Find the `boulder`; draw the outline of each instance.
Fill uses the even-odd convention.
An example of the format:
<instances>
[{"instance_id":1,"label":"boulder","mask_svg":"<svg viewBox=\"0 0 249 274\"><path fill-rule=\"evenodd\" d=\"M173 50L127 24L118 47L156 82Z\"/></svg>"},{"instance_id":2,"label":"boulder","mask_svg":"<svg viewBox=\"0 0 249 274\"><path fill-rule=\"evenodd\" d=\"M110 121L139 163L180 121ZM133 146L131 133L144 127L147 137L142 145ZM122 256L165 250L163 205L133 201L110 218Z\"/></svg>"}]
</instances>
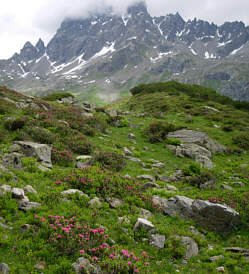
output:
<instances>
[{"instance_id":1,"label":"boulder","mask_svg":"<svg viewBox=\"0 0 249 274\"><path fill-rule=\"evenodd\" d=\"M154 230L154 226L151 222L147 220L142 218L138 218L138 219L135 225L133 230L135 231L139 231L142 228L146 230L148 232L152 232Z\"/></svg>"},{"instance_id":2,"label":"boulder","mask_svg":"<svg viewBox=\"0 0 249 274\"><path fill-rule=\"evenodd\" d=\"M198 255L198 246L197 244L192 238L188 237L183 237L181 241L186 247L186 252L184 257L184 261L186 261L190 259L190 258Z\"/></svg>"},{"instance_id":3,"label":"boulder","mask_svg":"<svg viewBox=\"0 0 249 274\"><path fill-rule=\"evenodd\" d=\"M28 197L26 197L23 189L17 188L12 188L11 190L12 196L13 198L20 199L25 199Z\"/></svg>"},{"instance_id":4,"label":"boulder","mask_svg":"<svg viewBox=\"0 0 249 274\"><path fill-rule=\"evenodd\" d=\"M8 185L3 184L3 185L0 186L0 188L4 193L9 192L11 192L12 187Z\"/></svg>"},{"instance_id":5,"label":"boulder","mask_svg":"<svg viewBox=\"0 0 249 274\"><path fill-rule=\"evenodd\" d=\"M96 208L100 208L102 207L102 203L100 199L101 198L95 197L88 202L89 207L94 209Z\"/></svg>"},{"instance_id":6,"label":"boulder","mask_svg":"<svg viewBox=\"0 0 249 274\"><path fill-rule=\"evenodd\" d=\"M2 155L1 160L3 166L8 169L9 168L17 169L18 170L22 169L22 163L21 161L22 155L19 153L14 152L12 153Z\"/></svg>"},{"instance_id":7,"label":"boulder","mask_svg":"<svg viewBox=\"0 0 249 274\"><path fill-rule=\"evenodd\" d=\"M76 262L72 264L72 267L76 274L77 273L82 273L97 274L101 274L102 272L99 266L98 266L91 264L89 260L83 257L79 257Z\"/></svg>"},{"instance_id":8,"label":"boulder","mask_svg":"<svg viewBox=\"0 0 249 274\"><path fill-rule=\"evenodd\" d=\"M10 270L7 264L3 263L0 263L0 274L6 274L10 273Z\"/></svg>"},{"instance_id":9,"label":"boulder","mask_svg":"<svg viewBox=\"0 0 249 274\"><path fill-rule=\"evenodd\" d=\"M163 212L168 215L173 216L179 216L179 218L187 220L188 219L195 221L198 225L209 229L213 231L226 233L230 232L239 221L239 213L229 207L225 205L219 204L215 204L208 201L198 200L194 200L187 197L181 196L176 196L169 199L164 199L157 196L153 196L153 202L160 207Z\"/></svg>"},{"instance_id":10,"label":"boulder","mask_svg":"<svg viewBox=\"0 0 249 274\"><path fill-rule=\"evenodd\" d=\"M159 188L161 187L157 184L153 182L148 182L144 184L143 184L141 188L144 192L145 191L151 188Z\"/></svg>"},{"instance_id":11,"label":"boulder","mask_svg":"<svg viewBox=\"0 0 249 274\"><path fill-rule=\"evenodd\" d=\"M19 204L18 209L21 210L26 211L31 210L31 209L40 207L42 205L39 203L35 202L21 201Z\"/></svg>"},{"instance_id":12,"label":"boulder","mask_svg":"<svg viewBox=\"0 0 249 274\"><path fill-rule=\"evenodd\" d=\"M148 210L141 208L140 209L139 215L141 218L148 219L149 219L153 217L152 213Z\"/></svg>"},{"instance_id":13,"label":"boulder","mask_svg":"<svg viewBox=\"0 0 249 274\"><path fill-rule=\"evenodd\" d=\"M115 198L107 198L107 202L108 202L111 208L117 208L123 204L123 201L119 200L121 199Z\"/></svg>"},{"instance_id":14,"label":"boulder","mask_svg":"<svg viewBox=\"0 0 249 274\"><path fill-rule=\"evenodd\" d=\"M37 159L37 160L48 164L52 167L51 158L51 147L45 144L40 144L32 142L16 141L15 144L18 144L21 148L22 151L25 156L29 157L33 157Z\"/></svg>"},{"instance_id":15,"label":"boulder","mask_svg":"<svg viewBox=\"0 0 249 274\"><path fill-rule=\"evenodd\" d=\"M133 156L133 154L127 147L123 147L123 151L126 157L127 156Z\"/></svg>"},{"instance_id":16,"label":"boulder","mask_svg":"<svg viewBox=\"0 0 249 274\"><path fill-rule=\"evenodd\" d=\"M214 256L210 257L210 261L213 262L215 262L219 260L223 260L224 259L224 255L216 255L218 256Z\"/></svg>"},{"instance_id":17,"label":"boulder","mask_svg":"<svg viewBox=\"0 0 249 274\"><path fill-rule=\"evenodd\" d=\"M129 132L128 138L132 140L136 139L136 136L134 134L130 133Z\"/></svg>"},{"instance_id":18,"label":"boulder","mask_svg":"<svg viewBox=\"0 0 249 274\"><path fill-rule=\"evenodd\" d=\"M196 144L205 148L213 154L220 152L224 152L226 148L217 142L212 139L205 133L192 130L182 129L174 132L170 132L167 136L169 138L174 138L178 139L182 142L180 143L191 144Z\"/></svg>"},{"instance_id":19,"label":"boulder","mask_svg":"<svg viewBox=\"0 0 249 274\"><path fill-rule=\"evenodd\" d=\"M140 180L145 180L153 182L155 181L155 178L151 175L144 174L144 175L137 176L137 179Z\"/></svg>"},{"instance_id":20,"label":"boulder","mask_svg":"<svg viewBox=\"0 0 249 274\"><path fill-rule=\"evenodd\" d=\"M37 191L30 185L26 185L23 190L24 190L25 194L30 193L37 194Z\"/></svg>"},{"instance_id":21,"label":"boulder","mask_svg":"<svg viewBox=\"0 0 249 274\"><path fill-rule=\"evenodd\" d=\"M87 161L93 159L93 156L87 155L81 155L76 157L76 161L83 161L81 162Z\"/></svg>"},{"instance_id":22,"label":"boulder","mask_svg":"<svg viewBox=\"0 0 249 274\"><path fill-rule=\"evenodd\" d=\"M165 235L156 234L152 234L150 238L150 245L151 245L159 249L160 249L164 248L165 242Z\"/></svg>"}]
</instances>

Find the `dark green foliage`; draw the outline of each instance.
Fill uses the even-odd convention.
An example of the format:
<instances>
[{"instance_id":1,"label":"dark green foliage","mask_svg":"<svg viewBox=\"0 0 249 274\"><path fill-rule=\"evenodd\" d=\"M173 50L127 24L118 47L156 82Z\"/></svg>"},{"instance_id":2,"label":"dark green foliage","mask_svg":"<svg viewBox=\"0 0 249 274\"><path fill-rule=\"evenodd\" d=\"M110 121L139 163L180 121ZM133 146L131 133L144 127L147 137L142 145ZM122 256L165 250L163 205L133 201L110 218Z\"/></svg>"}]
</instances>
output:
<instances>
[{"instance_id":1,"label":"dark green foliage","mask_svg":"<svg viewBox=\"0 0 249 274\"><path fill-rule=\"evenodd\" d=\"M66 143L69 149L73 152L79 154L87 155L91 154L91 153L93 149L93 145L88 141L86 136L80 134L75 136L74 136L68 139L66 139Z\"/></svg>"},{"instance_id":2,"label":"dark green foliage","mask_svg":"<svg viewBox=\"0 0 249 274\"><path fill-rule=\"evenodd\" d=\"M215 183L217 179L214 173L209 171L202 171L198 169L193 171L196 171L185 175L189 175L194 176L189 180L189 184L190 183L194 185L199 187L203 184L209 181L211 181Z\"/></svg>"},{"instance_id":3,"label":"dark green foliage","mask_svg":"<svg viewBox=\"0 0 249 274\"><path fill-rule=\"evenodd\" d=\"M243 109L249 111L249 102L240 102L234 101L230 98L225 96L220 95L212 89L204 87L197 85L185 84L174 81L169 81L167 82L156 83L148 84L142 84L135 87L130 90L133 96L141 93L145 94L146 93L165 92L171 95L177 95L180 93L186 94L192 98L196 98L200 101L208 101L208 100L217 102L221 104L231 105L239 109Z\"/></svg>"},{"instance_id":4,"label":"dark green foliage","mask_svg":"<svg viewBox=\"0 0 249 274\"><path fill-rule=\"evenodd\" d=\"M18 129L22 129L25 125L28 120L28 117L20 117L18 118L9 118L4 121L4 126L7 130L14 131Z\"/></svg>"},{"instance_id":5,"label":"dark green foliage","mask_svg":"<svg viewBox=\"0 0 249 274\"><path fill-rule=\"evenodd\" d=\"M165 141L166 144L173 145L177 146L181 144L181 141L175 138L169 138L171 139L167 138Z\"/></svg>"},{"instance_id":6,"label":"dark green foliage","mask_svg":"<svg viewBox=\"0 0 249 274\"><path fill-rule=\"evenodd\" d=\"M26 126L23 130L33 141L40 143L48 144L52 144L56 141L57 137L56 134L55 134L48 130L43 128L30 126Z\"/></svg>"},{"instance_id":7,"label":"dark green foliage","mask_svg":"<svg viewBox=\"0 0 249 274\"><path fill-rule=\"evenodd\" d=\"M99 163L102 168L105 168L110 169L114 171L119 171L123 169L126 165L126 161L124 156L121 154L117 153L114 151L106 151L98 150L94 155L94 160Z\"/></svg>"},{"instance_id":8,"label":"dark green foliage","mask_svg":"<svg viewBox=\"0 0 249 274\"><path fill-rule=\"evenodd\" d=\"M70 93L66 92L55 92L57 93L53 93L46 96L41 99L49 101L54 101L59 100L63 98L73 97L74 99L74 95Z\"/></svg>"},{"instance_id":9,"label":"dark green foliage","mask_svg":"<svg viewBox=\"0 0 249 274\"><path fill-rule=\"evenodd\" d=\"M158 121L151 123L148 128L145 129L145 134L148 138L151 143L161 142L165 140L169 132L176 131L174 130L180 129L175 126L175 125L168 123L164 121Z\"/></svg>"},{"instance_id":10,"label":"dark green foliage","mask_svg":"<svg viewBox=\"0 0 249 274\"><path fill-rule=\"evenodd\" d=\"M53 164L57 164L63 166L71 166L74 159L71 151L61 151L54 149L53 148L51 156L52 162Z\"/></svg>"},{"instance_id":11,"label":"dark green foliage","mask_svg":"<svg viewBox=\"0 0 249 274\"><path fill-rule=\"evenodd\" d=\"M201 175L201 165L198 163L193 163L188 167L183 170L183 171L186 176L190 176Z\"/></svg>"},{"instance_id":12,"label":"dark green foliage","mask_svg":"<svg viewBox=\"0 0 249 274\"><path fill-rule=\"evenodd\" d=\"M11 103L3 99L0 99L0 114L9 114L14 112L15 108L16 107L14 103Z\"/></svg>"},{"instance_id":13,"label":"dark green foliage","mask_svg":"<svg viewBox=\"0 0 249 274\"><path fill-rule=\"evenodd\" d=\"M249 148L249 133L242 133L233 138L233 140L234 144L238 145L240 148L248 150Z\"/></svg>"}]
</instances>

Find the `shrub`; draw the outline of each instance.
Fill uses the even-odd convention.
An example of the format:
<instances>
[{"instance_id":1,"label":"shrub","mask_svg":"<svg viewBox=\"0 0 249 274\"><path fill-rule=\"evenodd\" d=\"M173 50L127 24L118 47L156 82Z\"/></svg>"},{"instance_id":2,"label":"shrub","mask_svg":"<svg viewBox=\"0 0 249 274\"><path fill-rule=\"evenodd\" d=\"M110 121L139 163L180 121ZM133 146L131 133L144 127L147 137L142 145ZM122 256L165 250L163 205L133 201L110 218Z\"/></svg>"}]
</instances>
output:
<instances>
[{"instance_id":1,"label":"shrub","mask_svg":"<svg viewBox=\"0 0 249 274\"><path fill-rule=\"evenodd\" d=\"M71 166L72 162L74 159L71 151L59 151L55 149L52 149L51 157L52 161L52 163L57 164L63 166Z\"/></svg>"},{"instance_id":2,"label":"shrub","mask_svg":"<svg viewBox=\"0 0 249 274\"><path fill-rule=\"evenodd\" d=\"M174 131L178 128L174 125L163 121L158 121L151 123L147 129L145 129L145 135L147 135L150 142L152 143L164 141L166 138L168 133L172 131Z\"/></svg>"},{"instance_id":3,"label":"shrub","mask_svg":"<svg viewBox=\"0 0 249 274\"><path fill-rule=\"evenodd\" d=\"M201 173L201 167L200 163L193 163L188 167L183 170L183 171L186 176L191 176L200 175Z\"/></svg>"},{"instance_id":4,"label":"shrub","mask_svg":"<svg viewBox=\"0 0 249 274\"><path fill-rule=\"evenodd\" d=\"M57 138L56 134L53 133L46 129L38 127L34 127L28 126L24 128L24 132L28 134L34 141L40 143L51 144L55 142Z\"/></svg>"},{"instance_id":5,"label":"shrub","mask_svg":"<svg viewBox=\"0 0 249 274\"><path fill-rule=\"evenodd\" d=\"M249 134L247 133L242 133L233 138L233 143L239 146L240 148L248 150L249 148Z\"/></svg>"},{"instance_id":6,"label":"shrub","mask_svg":"<svg viewBox=\"0 0 249 274\"><path fill-rule=\"evenodd\" d=\"M46 96L41 99L49 101L54 101L59 100L63 98L73 97L74 99L74 95L70 93L66 92L55 92L57 93L53 93Z\"/></svg>"},{"instance_id":7,"label":"shrub","mask_svg":"<svg viewBox=\"0 0 249 274\"><path fill-rule=\"evenodd\" d=\"M189 182L194 185L197 185L199 187L203 184L209 181L213 181L215 183L217 179L215 175L216 174L214 174L209 171L205 171L201 172L200 170L200 173L196 173L191 176L193 176L190 180Z\"/></svg>"},{"instance_id":8,"label":"shrub","mask_svg":"<svg viewBox=\"0 0 249 274\"><path fill-rule=\"evenodd\" d=\"M123 169L125 167L126 163L125 157L124 156L113 151L104 151L100 150L94 154L94 158L103 168L107 168L115 171L119 171Z\"/></svg>"},{"instance_id":9,"label":"shrub","mask_svg":"<svg viewBox=\"0 0 249 274\"><path fill-rule=\"evenodd\" d=\"M4 121L4 126L7 130L12 131L14 131L18 129L22 129L25 125L27 120L27 117L21 117L17 118L9 118Z\"/></svg>"},{"instance_id":10,"label":"shrub","mask_svg":"<svg viewBox=\"0 0 249 274\"><path fill-rule=\"evenodd\" d=\"M88 141L86 136L80 134L66 140L66 143L69 149L73 152L79 154L91 154L91 153L93 149L93 145Z\"/></svg>"},{"instance_id":11,"label":"shrub","mask_svg":"<svg viewBox=\"0 0 249 274\"><path fill-rule=\"evenodd\" d=\"M167 138L165 141L166 144L173 145L177 146L181 144L181 141L175 138L169 138L171 139Z\"/></svg>"}]
</instances>

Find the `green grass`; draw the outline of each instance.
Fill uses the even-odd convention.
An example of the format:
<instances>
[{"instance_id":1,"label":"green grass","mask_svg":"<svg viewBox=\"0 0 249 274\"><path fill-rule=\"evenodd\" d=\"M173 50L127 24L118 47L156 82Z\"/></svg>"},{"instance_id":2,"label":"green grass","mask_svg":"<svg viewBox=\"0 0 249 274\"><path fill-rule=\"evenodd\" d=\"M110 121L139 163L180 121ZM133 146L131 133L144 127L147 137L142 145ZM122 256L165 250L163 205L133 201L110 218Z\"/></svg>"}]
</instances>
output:
<instances>
[{"instance_id":1,"label":"green grass","mask_svg":"<svg viewBox=\"0 0 249 274\"><path fill-rule=\"evenodd\" d=\"M118 266L109 256L109 252L98 254L99 259L98 263L102 268L111 267L106 273L129 273L127 260L122 255L122 248L131 252L142 259L133 266L139 268L141 273L175 273L177 269L182 273L217 273L216 268L223 265L228 273L249 273L249 265L242 256L225 252L225 247L236 246L249 249L248 205L249 181L249 154L247 148L242 148L234 140L238 135L248 133L249 113L230 103L223 104L212 95L207 101L191 96L186 92L179 89L177 93L173 90L165 92L157 90L152 93L142 92L132 96L126 96L106 108L129 111L123 118L130 123L124 127L113 127L108 125L109 117L103 113L95 113L91 120L84 118L79 107L56 104L39 99L33 100L41 109L17 109L14 103L3 109L0 118L0 154L8 153L13 141L25 137L32 141L51 142L51 138L55 138L51 145L60 152L67 151L71 156L67 158L60 158L53 162L53 170L45 172L38 171L36 159L24 157L22 161L24 166L23 170L0 174L0 183L22 188L29 184L37 190L38 194L26 194L31 201L41 203L41 207L27 212L18 211L18 202L8 194L0 197L0 217L4 218L6 225L13 227L12 231L0 228L0 261L8 264L12 273L73 273L71 265L81 256L78 245L74 238L66 238L64 247L54 239L49 224L49 215L64 216L68 218L76 217L78 223L95 229L103 227L112 240L107 244L115 246L115 253L119 255ZM230 152L217 154L212 157L215 167L211 172L217 181L217 188L209 190L200 190L197 185L187 180L169 183L176 187L178 191L169 191L165 188L166 182L156 181L163 188L141 191L140 187L142 183L135 178L139 175L148 174L172 175L177 169L190 170L194 163L192 159L175 157L174 153L165 147L167 140L152 144L145 133L150 124L162 120L176 126L205 132L213 139L230 148ZM230 234L225 236L197 226L193 221L186 221L164 215L151 205L150 199L153 194L167 199L177 194L195 199L199 197L206 200L216 196L233 207L241 214L242 224ZM103 170L97 162L93 167L83 170L75 169L76 157L83 141L91 144L91 156L98 150L122 153L124 146L133 151L134 157L141 159L141 163L127 161L127 165L117 173L112 170ZM133 228L139 216L139 207L152 211L153 216L150 220L155 226L158 234L166 235L166 246L159 251L148 243L149 234L144 231L134 233ZM199 255L190 259L186 265L181 265L185 249L176 237L189 236L197 242L199 247ZM9 117L22 118L27 121L23 128L18 129L11 127L5 128L5 118ZM89 198L77 195L64 199L59 193L70 188L77 188L87 194ZM26 98L18 93L0 87L0 93L17 102ZM88 201L96 196L102 199L102 208L92 210L88 205ZM124 203L116 209L111 208L106 199L108 197L120 198ZM142 251L146 251L151 258L148 258L149 266L144 268L144 262L141 256ZM153 159L165 163L165 168L152 168ZM217 255L225 255L223 260L211 263L208 258ZM32 224L32 230L20 232L20 227L25 224ZM204 107L208 105L217 109L218 113L207 112ZM193 224L201 234L195 235L188 230ZM40 262L45 262L45 269L40 271L34 267ZM240 181L246 186L242 188L232 186L233 181ZM129 217L129 223L118 223L118 217ZM87 248L84 255L93 262L93 254ZM231 193L220 186L226 183L234 188ZM232 132L223 131L223 126L232 126ZM129 133L133 133L137 138L131 141L128 137ZM93 240L94 244L101 243L101 237ZM131 175L132 180L124 179L125 174ZM99 90L93 89L92 100ZM47 107L49 111L43 111L42 104ZM145 113L145 117L136 117L140 113ZM43 134L35 134L36 130L42 130ZM213 245L213 250L208 249L208 245ZM201 169L202 174L209 171Z\"/></svg>"}]
</instances>

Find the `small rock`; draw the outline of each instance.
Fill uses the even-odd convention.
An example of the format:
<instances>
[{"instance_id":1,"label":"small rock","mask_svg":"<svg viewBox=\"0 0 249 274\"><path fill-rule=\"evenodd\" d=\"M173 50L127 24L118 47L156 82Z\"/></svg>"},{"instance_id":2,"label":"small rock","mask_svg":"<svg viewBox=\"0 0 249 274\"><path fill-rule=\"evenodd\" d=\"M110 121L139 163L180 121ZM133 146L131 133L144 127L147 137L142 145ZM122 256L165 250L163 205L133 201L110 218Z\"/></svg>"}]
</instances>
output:
<instances>
[{"instance_id":1,"label":"small rock","mask_svg":"<svg viewBox=\"0 0 249 274\"><path fill-rule=\"evenodd\" d=\"M151 222L147 220L142 218L138 218L138 219L135 225L133 230L136 231L141 230L139 229L144 228L146 231L151 232L154 230L154 226Z\"/></svg>"},{"instance_id":2,"label":"small rock","mask_svg":"<svg viewBox=\"0 0 249 274\"><path fill-rule=\"evenodd\" d=\"M225 267L218 267L216 268L217 272L226 272L224 268Z\"/></svg>"},{"instance_id":3,"label":"small rock","mask_svg":"<svg viewBox=\"0 0 249 274\"><path fill-rule=\"evenodd\" d=\"M144 192L145 191L151 188L159 188L161 187L157 184L152 182L148 182L144 184L143 184L141 188Z\"/></svg>"},{"instance_id":4,"label":"small rock","mask_svg":"<svg viewBox=\"0 0 249 274\"><path fill-rule=\"evenodd\" d=\"M117 208L123 204L123 201L119 200L121 199L115 198L107 198L108 203L109 203L111 208Z\"/></svg>"},{"instance_id":5,"label":"small rock","mask_svg":"<svg viewBox=\"0 0 249 274\"><path fill-rule=\"evenodd\" d=\"M126 147L123 148L123 149L125 156L133 156L133 153Z\"/></svg>"},{"instance_id":6,"label":"small rock","mask_svg":"<svg viewBox=\"0 0 249 274\"><path fill-rule=\"evenodd\" d=\"M76 194L76 193L80 195L81 196L89 197L87 196L89 195L87 195L81 191L77 189L68 189L70 190L66 190L62 192L61 193L62 196L68 196Z\"/></svg>"},{"instance_id":7,"label":"small rock","mask_svg":"<svg viewBox=\"0 0 249 274\"><path fill-rule=\"evenodd\" d=\"M47 167L42 164L41 164L37 166L38 169L43 172L50 171L51 169Z\"/></svg>"},{"instance_id":8,"label":"small rock","mask_svg":"<svg viewBox=\"0 0 249 274\"><path fill-rule=\"evenodd\" d=\"M144 151L148 151L150 149L148 147L144 146L143 149Z\"/></svg>"},{"instance_id":9,"label":"small rock","mask_svg":"<svg viewBox=\"0 0 249 274\"><path fill-rule=\"evenodd\" d=\"M175 186L171 185L166 185L166 189L170 191L178 191L178 190Z\"/></svg>"},{"instance_id":10,"label":"small rock","mask_svg":"<svg viewBox=\"0 0 249 274\"><path fill-rule=\"evenodd\" d=\"M233 191L233 188L231 186L224 184L222 184L221 187L221 189L231 191Z\"/></svg>"},{"instance_id":11,"label":"small rock","mask_svg":"<svg viewBox=\"0 0 249 274\"><path fill-rule=\"evenodd\" d=\"M216 261L224 259L224 256L223 255L220 255L216 256L210 257L210 261L212 262L216 262Z\"/></svg>"},{"instance_id":12,"label":"small rock","mask_svg":"<svg viewBox=\"0 0 249 274\"><path fill-rule=\"evenodd\" d=\"M199 188L202 190L210 189L214 189L218 186L216 186L216 182L214 180L210 180L204 183L200 184Z\"/></svg>"},{"instance_id":13,"label":"small rock","mask_svg":"<svg viewBox=\"0 0 249 274\"><path fill-rule=\"evenodd\" d=\"M155 247L160 249L164 248L165 242L165 235L153 234L152 234L150 238L150 245L151 245Z\"/></svg>"},{"instance_id":14,"label":"small rock","mask_svg":"<svg viewBox=\"0 0 249 274\"><path fill-rule=\"evenodd\" d=\"M0 187L3 191L4 193L9 192L11 192L12 187L8 185L1 185Z\"/></svg>"},{"instance_id":15,"label":"small rock","mask_svg":"<svg viewBox=\"0 0 249 274\"><path fill-rule=\"evenodd\" d=\"M84 161L92 159L93 157L89 155L81 155L76 157L76 161Z\"/></svg>"},{"instance_id":16,"label":"small rock","mask_svg":"<svg viewBox=\"0 0 249 274\"><path fill-rule=\"evenodd\" d=\"M90 161L80 162L82 161L77 161L76 164L76 168L81 169L83 169L90 165Z\"/></svg>"},{"instance_id":17,"label":"small rock","mask_svg":"<svg viewBox=\"0 0 249 274\"><path fill-rule=\"evenodd\" d=\"M11 188L12 197L18 199L25 199L26 197L23 189L17 188L13 188L12 190Z\"/></svg>"},{"instance_id":18,"label":"small rock","mask_svg":"<svg viewBox=\"0 0 249 274\"><path fill-rule=\"evenodd\" d=\"M46 267L46 263L44 262L40 262L34 266L37 270L44 270Z\"/></svg>"},{"instance_id":19,"label":"small rock","mask_svg":"<svg viewBox=\"0 0 249 274\"><path fill-rule=\"evenodd\" d=\"M31 229L32 227L33 226L29 224L25 224L21 226L20 229L21 232L24 232Z\"/></svg>"},{"instance_id":20,"label":"small rock","mask_svg":"<svg viewBox=\"0 0 249 274\"><path fill-rule=\"evenodd\" d=\"M192 257L197 256L198 254L198 246L197 244L192 238L188 237L183 237L181 241L186 247L187 248L186 251L184 258L185 261L186 259L186 261Z\"/></svg>"},{"instance_id":21,"label":"small rock","mask_svg":"<svg viewBox=\"0 0 249 274\"><path fill-rule=\"evenodd\" d=\"M130 133L128 136L129 139L134 139L132 140L136 139L136 136L134 134Z\"/></svg>"},{"instance_id":22,"label":"small rock","mask_svg":"<svg viewBox=\"0 0 249 274\"><path fill-rule=\"evenodd\" d=\"M102 207L102 203L100 199L97 197L95 197L88 202L89 207L94 208L101 208Z\"/></svg>"},{"instance_id":23,"label":"small rock","mask_svg":"<svg viewBox=\"0 0 249 274\"><path fill-rule=\"evenodd\" d=\"M159 162L160 163L156 163L152 165L152 167L157 168L164 168L167 166L163 163Z\"/></svg>"},{"instance_id":24,"label":"small rock","mask_svg":"<svg viewBox=\"0 0 249 274\"><path fill-rule=\"evenodd\" d=\"M118 217L118 222L121 223L130 224L130 219L126 216L122 216L124 217Z\"/></svg>"},{"instance_id":25,"label":"small rock","mask_svg":"<svg viewBox=\"0 0 249 274\"><path fill-rule=\"evenodd\" d=\"M26 211L31 210L31 209L40 207L42 205L39 203L35 202L21 201L19 204L18 209L21 210Z\"/></svg>"},{"instance_id":26,"label":"small rock","mask_svg":"<svg viewBox=\"0 0 249 274\"><path fill-rule=\"evenodd\" d=\"M131 178L131 176L127 174L123 177L126 177L124 178L130 180Z\"/></svg>"},{"instance_id":27,"label":"small rock","mask_svg":"<svg viewBox=\"0 0 249 274\"><path fill-rule=\"evenodd\" d=\"M89 260L83 257L79 257L76 262L72 264L72 266L73 270L77 273L82 273L97 274L101 274L102 272L100 268L101 267L96 266L92 264L91 264Z\"/></svg>"},{"instance_id":28,"label":"small rock","mask_svg":"<svg viewBox=\"0 0 249 274\"><path fill-rule=\"evenodd\" d=\"M12 230L13 228L4 224L5 223L0 222L0 227L1 227L6 230ZM1 272L0 271L0 273L1 273Z\"/></svg>"},{"instance_id":29,"label":"small rock","mask_svg":"<svg viewBox=\"0 0 249 274\"><path fill-rule=\"evenodd\" d=\"M30 193L37 194L37 192L32 186L28 185L27 184L24 188L24 190L25 194Z\"/></svg>"},{"instance_id":30,"label":"small rock","mask_svg":"<svg viewBox=\"0 0 249 274\"><path fill-rule=\"evenodd\" d=\"M145 174L143 175L137 176L137 179L142 180L147 180L153 182L155 181L155 178L154 177L150 175Z\"/></svg>"},{"instance_id":31,"label":"small rock","mask_svg":"<svg viewBox=\"0 0 249 274\"><path fill-rule=\"evenodd\" d=\"M244 188L245 186L246 185L242 182L233 182L232 185L236 187L239 187Z\"/></svg>"},{"instance_id":32,"label":"small rock","mask_svg":"<svg viewBox=\"0 0 249 274\"><path fill-rule=\"evenodd\" d=\"M0 266L0 274L7 274L11 271L10 270L7 264L3 263L1 263Z\"/></svg>"},{"instance_id":33,"label":"small rock","mask_svg":"<svg viewBox=\"0 0 249 274\"><path fill-rule=\"evenodd\" d=\"M141 159L132 157L128 157L128 161L129 160L133 162L141 162Z\"/></svg>"},{"instance_id":34,"label":"small rock","mask_svg":"<svg viewBox=\"0 0 249 274\"><path fill-rule=\"evenodd\" d=\"M139 215L140 217L145 219L149 219L153 217L152 213L148 210L141 208L140 207L140 211Z\"/></svg>"},{"instance_id":35,"label":"small rock","mask_svg":"<svg viewBox=\"0 0 249 274\"><path fill-rule=\"evenodd\" d=\"M190 226L189 231L190 229L190 232L196 235L200 233L199 232L194 226Z\"/></svg>"}]
</instances>

